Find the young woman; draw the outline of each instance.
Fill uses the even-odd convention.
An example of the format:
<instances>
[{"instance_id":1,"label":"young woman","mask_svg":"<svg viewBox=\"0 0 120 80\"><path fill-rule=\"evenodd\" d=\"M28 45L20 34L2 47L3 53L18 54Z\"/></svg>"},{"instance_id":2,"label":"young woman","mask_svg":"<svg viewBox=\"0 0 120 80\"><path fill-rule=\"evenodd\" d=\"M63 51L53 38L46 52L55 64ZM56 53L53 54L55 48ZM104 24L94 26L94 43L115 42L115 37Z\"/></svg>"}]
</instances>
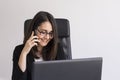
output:
<instances>
[{"instance_id":1,"label":"young woman","mask_svg":"<svg viewBox=\"0 0 120 80\"><path fill-rule=\"evenodd\" d=\"M31 80L31 75L32 63L35 61L45 61L62 59L66 59L66 55L63 53L58 54L57 52L60 48L61 49L59 44L58 46L58 38L57 34L56 23L54 18L50 13L43 11L41 11L37 13L32 20L30 25L27 31L29 31L25 33L24 42L22 45L19 45L15 47L13 55L13 65L12 80Z\"/></svg>"}]
</instances>

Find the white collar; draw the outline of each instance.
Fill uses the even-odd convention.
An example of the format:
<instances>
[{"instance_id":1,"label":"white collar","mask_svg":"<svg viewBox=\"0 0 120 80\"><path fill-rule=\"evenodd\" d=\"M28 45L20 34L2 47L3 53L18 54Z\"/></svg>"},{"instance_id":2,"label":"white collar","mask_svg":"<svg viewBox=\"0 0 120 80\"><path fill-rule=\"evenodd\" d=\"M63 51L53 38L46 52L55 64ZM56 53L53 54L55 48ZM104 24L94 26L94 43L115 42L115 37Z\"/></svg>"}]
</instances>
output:
<instances>
[{"instance_id":1,"label":"white collar","mask_svg":"<svg viewBox=\"0 0 120 80\"><path fill-rule=\"evenodd\" d=\"M38 59L34 58L35 62L42 61L43 61L43 58L41 57Z\"/></svg>"}]
</instances>

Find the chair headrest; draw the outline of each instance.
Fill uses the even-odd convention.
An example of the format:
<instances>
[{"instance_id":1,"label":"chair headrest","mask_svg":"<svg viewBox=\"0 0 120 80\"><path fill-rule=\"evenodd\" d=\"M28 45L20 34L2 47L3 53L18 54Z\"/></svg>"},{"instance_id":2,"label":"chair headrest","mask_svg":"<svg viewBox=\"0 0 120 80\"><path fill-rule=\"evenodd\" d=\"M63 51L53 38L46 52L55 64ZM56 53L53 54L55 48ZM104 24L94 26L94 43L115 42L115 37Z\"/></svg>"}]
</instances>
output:
<instances>
[{"instance_id":1,"label":"chair headrest","mask_svg":"<svg viewBox=\"0 0 120 80\"><path fill-rule=\"evenodd\" d=\"M57 18L55 19L57 24L58 36L61 37L69 37L70 35L70 28L69 21L66 19Z\"/></svg>"}]
</instances>

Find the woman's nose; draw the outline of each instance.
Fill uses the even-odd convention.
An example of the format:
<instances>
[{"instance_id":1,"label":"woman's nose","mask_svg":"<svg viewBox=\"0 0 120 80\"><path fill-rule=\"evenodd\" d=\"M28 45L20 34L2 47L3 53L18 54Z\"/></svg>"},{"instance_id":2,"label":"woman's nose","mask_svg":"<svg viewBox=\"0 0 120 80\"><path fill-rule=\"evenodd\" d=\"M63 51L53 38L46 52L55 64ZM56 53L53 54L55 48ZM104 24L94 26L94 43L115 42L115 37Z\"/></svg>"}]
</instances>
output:
<instances>
[{"instance_id":1,"label":"woman's nose","mask_svg":"<svg viewBox=\"0 0 120 80\"><path fill-rule=\"evenodd\" d=\"M46 39L50 39L50 35L48 33L45 37Z\"/></svg>"}]
</instances>

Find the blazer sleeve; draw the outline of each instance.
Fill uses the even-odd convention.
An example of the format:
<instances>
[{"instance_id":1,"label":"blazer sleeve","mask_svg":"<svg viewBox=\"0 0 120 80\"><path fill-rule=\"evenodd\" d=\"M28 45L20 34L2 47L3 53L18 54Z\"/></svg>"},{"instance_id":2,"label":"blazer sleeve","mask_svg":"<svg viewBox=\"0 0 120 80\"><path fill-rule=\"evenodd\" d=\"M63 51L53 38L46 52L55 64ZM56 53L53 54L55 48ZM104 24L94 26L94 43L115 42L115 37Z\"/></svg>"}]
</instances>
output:
<instances>
[{"instance_id":1,"label":"blazer sleeve","mask_svg":"<svg viewBox=\"0 0 120 80\"><path fill-rule=\"evenodd\" d=\"M22 50L23 49L23 45L18 45L20 46L16 46L13 53L13 65L12 76L12 80L27 80L27 72L25 71L26 72L22 72L18 65L18 61Z\"/></svg>"}]
</instances>

